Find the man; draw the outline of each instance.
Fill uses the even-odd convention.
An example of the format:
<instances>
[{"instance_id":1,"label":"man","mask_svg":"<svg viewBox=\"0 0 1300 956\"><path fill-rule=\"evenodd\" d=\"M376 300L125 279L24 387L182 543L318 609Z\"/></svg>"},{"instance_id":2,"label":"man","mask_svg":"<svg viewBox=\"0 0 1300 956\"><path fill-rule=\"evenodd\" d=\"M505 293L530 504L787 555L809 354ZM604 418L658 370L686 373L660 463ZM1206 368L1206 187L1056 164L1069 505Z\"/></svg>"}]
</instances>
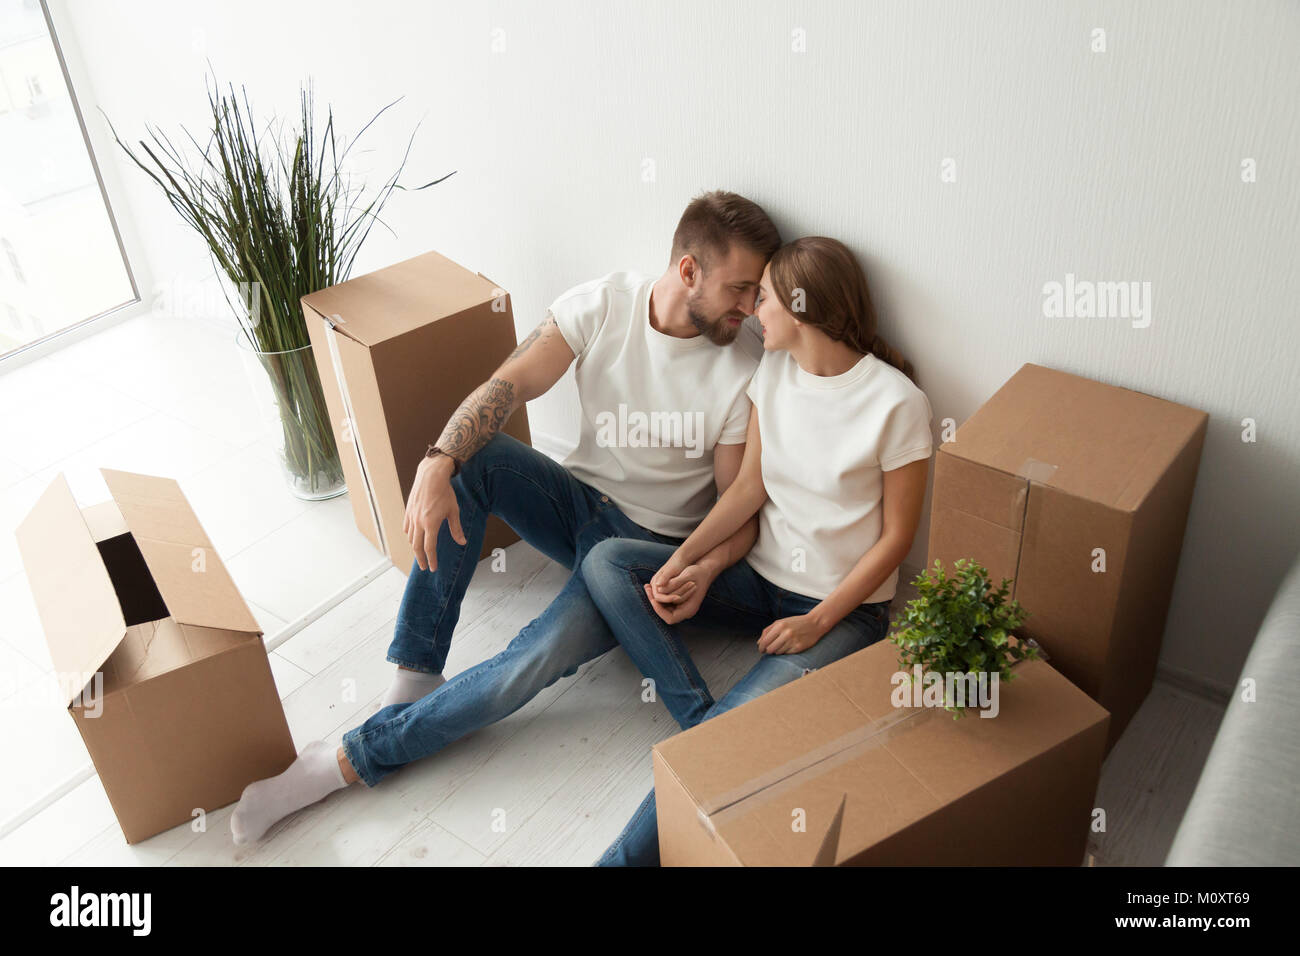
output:
<instances>
[{"instance_id":1,"label":"man","mask_svg":"<svg viewBox=\"0 0 1300 956\"><path fill-rule=\"evenodd\" d=\"M739 472L751 406L744 391L763 351L759 334L743 320L752 313L765 263L781 244L778 231L760 207L735 193L714 191L690 202L674 233L670 265L660 277L617 272L573 288L556 299L544 320L486 382L465 399L422 461L408 500L404 528L416 553L387 657L398 669L377 713L345 735L338 749L316 741L281 775L248 786L230 822L236 844L257 840L282 817L360 779L369 787L406 763L433 754L454 740L510 714L552 683L618 644L587 590L579 569L586 552L610 536L680 544ZM528 543L574 572L555 600L495 657L445 681L441 675L466 589L474 572L488 514L499 515ZM499 431L514 410L548 391L573 363L582 412L579 443L562 465ZM753 520L700 562L715 576L745 554L757 535Z\"/></svg>"}]
</instances>

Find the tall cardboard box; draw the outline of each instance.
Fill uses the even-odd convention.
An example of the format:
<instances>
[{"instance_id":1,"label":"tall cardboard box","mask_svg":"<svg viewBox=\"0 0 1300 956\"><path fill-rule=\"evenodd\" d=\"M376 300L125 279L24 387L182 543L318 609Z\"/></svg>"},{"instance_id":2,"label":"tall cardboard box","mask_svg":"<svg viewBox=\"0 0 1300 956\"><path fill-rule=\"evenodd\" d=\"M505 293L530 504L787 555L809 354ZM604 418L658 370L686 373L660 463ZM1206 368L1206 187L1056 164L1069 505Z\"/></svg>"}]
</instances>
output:
<instances>
[{"instance_id":1,"label":"tall cardboard box","mask_svg":"<svg viewBox=\"0 0 1300 956\"><path fill-rule=\"evenodd\" d=\"M406 575L416 559L402 528L406 504L419 463L463 399L488 378L517 345L510 296L489 280L433 251L305 296L302 306L358 529ZM518 539L507 525L494 516L489 519L481 557ZM517 410L502 432L530 444L526 408Z\"/></svg>"},{"instance_id":2,"label":"tall cardboard box","mask_svg":"<svg viewBox=\"0 0 1300 956\"><path fill-rule=\"evenodd\" d=\"M892 676L899 671L897 646L883 640L656 745L652 748L661 857L663 865L779 866L836 865L1081 865L1084 856L1108 724L1106 712L1042 660L1017 663L1013 680L999 687L997 716L985 718L972 711L957 720L941 708L894 706Z\"/></svg>"},{"instance_id":3,"label":"tall cardboard box","mask_svg":"<svg viewBox=\"0 0 1300 956\"><path fill-rule=\"evenodd\" d=\"M927 566L939 559L949 570L957 558L971 558L988 568L991 579L1014 578L1013 596L1031 615L1019 632L1038 641L1049 653L1054 666L1112 714L1108 749L1123 731L1152 686L1208 420L1205 412L1152 396L1027 363L939 448L936 458Z\"/></svg>"},{"instance_id":4,"label":"tall cardboard box","mask_svg":"<svg viewBox=\"0 0 1300 956\"><path fill-rule=\"evenodd\" d=\"M113 499L82 510L62 474L51 483L15 532L59 684L128 843L134 843L237 800L247 784L282 772L297 756L271 673L261 631L175 480L101 468Z\"/></svg>"}]
</instances>

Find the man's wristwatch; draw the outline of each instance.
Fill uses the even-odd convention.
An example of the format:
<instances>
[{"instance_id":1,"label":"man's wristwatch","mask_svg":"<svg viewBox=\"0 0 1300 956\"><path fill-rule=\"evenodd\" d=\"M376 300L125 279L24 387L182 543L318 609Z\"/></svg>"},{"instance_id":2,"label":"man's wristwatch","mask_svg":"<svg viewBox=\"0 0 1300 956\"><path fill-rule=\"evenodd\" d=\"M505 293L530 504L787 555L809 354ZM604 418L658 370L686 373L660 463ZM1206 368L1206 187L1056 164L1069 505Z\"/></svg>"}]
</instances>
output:
<instances>
[{"instance_id":1,"label":"man's wristwatch","mask_svg":"<svg viewBox=\"0 0 1300 956\"><path fill-rule=\"evenodd\" d=\"M453 468L453 476L457 475L461 468L461 462L446 452L439 448L434 444L429 444L426 453L425 458L433 458L440 455L446 457L452 462Z\"/></svg>"}]
</instances>

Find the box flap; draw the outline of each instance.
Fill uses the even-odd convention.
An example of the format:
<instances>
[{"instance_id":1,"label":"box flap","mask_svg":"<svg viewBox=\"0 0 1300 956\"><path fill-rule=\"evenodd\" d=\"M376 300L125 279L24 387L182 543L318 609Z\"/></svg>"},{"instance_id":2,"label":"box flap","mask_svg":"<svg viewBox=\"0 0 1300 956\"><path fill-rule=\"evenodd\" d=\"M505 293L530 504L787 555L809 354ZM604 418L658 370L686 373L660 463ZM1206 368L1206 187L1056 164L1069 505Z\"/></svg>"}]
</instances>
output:
<instances>
[{"instance_id":1,"label":"box flap","mask_svg":"<svg viewBox=\"0 0 1300 956\"><path fill-rule=\"evenodd\" d=\"M129 626L123 639L102 666L104 674L102 694L106 697L181 667L188 666L257 638L248 632L224 630L184 624L169 617L160 620Z\"/></svg>"},{"instance_id":2,"label":"box flap","mask_svg":"<svg viewBox=\"0 0 1300 956\"><path fill-rule=\"evenodd\" d=\"M83 519L94 541L101 542L130 532L115 502L111 499L81 509Z\"/></svg>"},{"instance_id":3,"label":"box flap","mask_svg":"<svg viewBox=\"0 0 1300 956\"><path fill-rule=\"evenodd\" d=\"M490 301L501 290L488 280L434 251L346 281L303 297L302 304L334 323L338 332L363 345L370 346Z\"/></svg>"},{"instance_id":4,"label":"box flap","mask_svg":"<svg viewBox=\"0 0 1300 956\"><path fill-rule=\"evenodd\" d=\"M370 496L357 492L366 486L358 447L348 451L357 435L355 426L350 420L350 400L345 400L346 386L340 361L336 364L334 352L341 351L333 326L316 318L311 308L304 303L302 309L319 375L321 387L339 452L339 458L349 492L348 496L358 530L381 552L380 528Z\"/></svg>"},{"instance_id":5,"label":"box flap","mask_svg":"<svg viewBox=\"0 0 1300 956\"><path fill-rule=\"evenodd\" d=\"M174 479L103 468L99 469L140 551L172 617L182 623L243 632L260 633L260 628Z\"/></svg>"},{"instance_id":6,"label":"box flap","mask_svg":"<svg viewBox=\"0 0 1300 956\"><path fill-rule=\"evenodd\" d=\"M830 867L835 865L837 858L844 811L847 800L847 795L843 796L815 857L812 865Z\"/></svg>"},{"instance_id":7,"label":"box flap","mask_svg":"<svg viewBox=\"0 0 1300 956\"><path fill-rule=\"evenodd\" d=\"M383 402L379 396L369 349L338 334L338 328L331 322L320 323L330 359L329 365L334 375L334 382L345 419L351 426L347 434L348 440L339 447L350 446L353 454L341 450L341 456L352 466L349 486L356 514L358 504L363 502L368 510L363 528L373 531L375 544L382 553L389 554L389 543L379 506L378 475L384 456L391 456L391 447L381 438L378 449L379 459L369 456L363 435L389 436L383 413ZM353 390L361 393L354 399Z\"/></svg>"},{"instance_id":8,"label":"box flap","mask_svg":"<svg viewBox=\"0 0 1300 956\"><path fill-rule=\"evenodd\" d=\"M1134 511L1208 417L1205 412L1126 388L1108 385L1058 370L1026 363L967 421L958 428L955 440L940 447L945 452L1121 510Z\"/></svg>"},{"instance_id":9,"label":"box flap","mask_svg":"<svg viewBox=\"0 0 1300 956\"><path fill-rule=\"evenodd\" d=\"M106 567L64 475L56 476L15 532L56 675L94 674L108 658L126 633L126 622ZM75 698L82 688L77 687L68 700Z\"/></svg>"}]
</instances>

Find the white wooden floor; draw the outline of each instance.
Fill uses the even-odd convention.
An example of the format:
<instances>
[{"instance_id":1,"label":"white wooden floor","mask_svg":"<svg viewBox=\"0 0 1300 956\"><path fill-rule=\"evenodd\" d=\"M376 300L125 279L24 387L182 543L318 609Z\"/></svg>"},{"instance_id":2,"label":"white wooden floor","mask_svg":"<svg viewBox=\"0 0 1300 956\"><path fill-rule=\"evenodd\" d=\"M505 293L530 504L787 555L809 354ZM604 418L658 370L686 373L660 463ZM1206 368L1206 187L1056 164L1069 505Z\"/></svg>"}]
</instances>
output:
<instances>
[{"instance_id":1,"label":"white wooden floor","mask_svg":"<svg viewBox=\"0 0 1300 956\"><path fill-rule=\"evenodd\" d=\"M650 784L649 747L675 729L662 705L641 702L639 676L624 654L614 651L554 685L516 714L383 781L377 788L349 787L287 820L256 846L235 848L228 833L229 807L209 814L205 834L182 826L135 846L125 845L97 777L88 780L0 842L3 862L87 865L589 865L615 836ZM1159 865L1163 860L1223 712L1221 708L1159 683L1106 763L1097 804L1107 809L1108 832L1097 836L1090 848L1094 865ZM295 670L277 675L291 729L298 747L321 737L336 743L341 733L374 712L392 669L384 658L405 579L393 568L276 650ZM446 672L451 675L495 653L552 598L564 581L566 571L520 542L507 550L507 571L497 574L481 563L465 604ZM711 687L726 688L758 656L750 644L700 634L692 644ZM340 690L345 679L356 680L358 703L343 703Z\"/></svg>"},{"instance_id":2,"label":"white wooden floor","mask_svg":"<svg viewBox=\"0 0 1300 956\"><path fill-rule=\"evenodd\" d=\"M652 783L648 748L675 728L662 706L640 701L640 677L624 654L615 651L548 689L514 715L385 780L377 788L351 787L296 815L256 846L236 848L228 834L229 807L208 815L205 834L182 826L135 846L125 845L97 777L89 780L0 842L4 862L61 862L80 865L204 865L243 864L310 865L591 864L615 835ZM393 568L275 651L308 677L281 687L287 717L298 748L316 738L337 739L376 710L393 668L384 659L405 579ZM520 542L507 550L507 570L496 574L483 562L466 601L446 672L451 675L495 653L558 592L568 572ZM704 636L695 644L706 678L724 687L752 664L758 652L745 644ZM358 703L343 703L340 690L347 679L356 681Z\"/></svg>"},{"instance_id":3,"label":"white wooden floor","mask_svg":"<svg viewBox=\"0 0 1300 956\"><path fill-rule=\"evenodd\" d=\"M0 729L7 741L7 769L0 783L0 864L149 865L588 865L599 856L651 785L649 747L676 729L662 705L640 701L640 677L621 650L612 652L549 688L513 716L389 777L373 790L352 786L293 816L256 847L235 848L228 833L229 807L208 815L206 833L180 827L135 846L126 846L97 776L75 783L89 763L72 721L60 706L35 703L22 691L49 677L51 666L11 531L56 473L64 472L83 506L108 497L95 468L115 467L177 477L273 645L281 631L371 572L381 557L354 528L348 499L306 504L285 492L254 414L233 344L209 325L144 315L0 377L0 620ZM1223 707L1159 682L1105 765L1097 804L1107 809L1108 831L1092 840L1090 860L1099 865L1161 864L1223 714ZM338 737L373 713L393 669L384 659L405 579L391 568L273 650L269 656L296 744ZM557 594L567 573L522 543L508 549L505 573L481 564L466 600L447 666L449 676L496 653ZM716 693L732 684L758 657L752 644L701 634L692 643L702 671ZM356 699L345 702L341 688L355 680ZM911 596L905 586L894 602L896 610Z\"/></svg>"},{"instance_id":4,"label":"white wooden floor","mask_svg":"<svg viewBox=\"0 0 1300 956\"><path fill-rule=\"evenodd\" d=\"M52 665L12 531L57 474L64 474L82 507L110 497L97 468L108 467L176 477L267 636L274 635L375 570L382 557L356 529L347 497L312 504L293 497L285 487L252 396L230 331L194 320L152 314L136 317L13 370L0 364L0 642L0 726L9 750L9 767L0 778L0 837L49 797L83 775L90 762L70 717L41 696L53 686ZM312 675L276 652L270 662L282 687L292 689Z\"/></svg>"}]
</instances>

